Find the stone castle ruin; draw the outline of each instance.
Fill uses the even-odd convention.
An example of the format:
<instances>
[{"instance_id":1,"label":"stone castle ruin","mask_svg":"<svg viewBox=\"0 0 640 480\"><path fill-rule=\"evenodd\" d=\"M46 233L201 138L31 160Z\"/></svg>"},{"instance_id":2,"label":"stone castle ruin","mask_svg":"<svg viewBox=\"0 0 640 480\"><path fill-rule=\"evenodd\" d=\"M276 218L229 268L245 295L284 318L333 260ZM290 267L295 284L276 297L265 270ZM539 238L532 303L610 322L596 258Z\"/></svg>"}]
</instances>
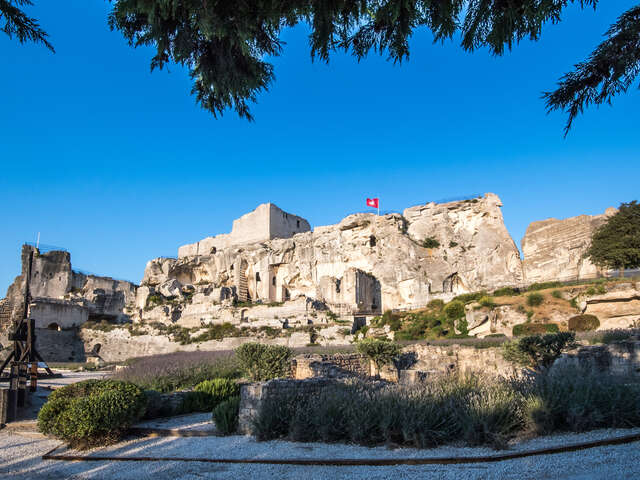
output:
<instances>
[{"instance_id":1,"label":"stone castle ruin","mask_svg":"<svg viewBox=\"0 0 640 480\"><path fill-rule=\"evenodd\" d=\"M65 361L82 350L77 341L92 350L95 344L119 358L135 354L159 353L175 347L148 334L136 336L122 332L85 338L79 328L88 323L104 321L114 325L173 325L193 329L218 324L278 329L315 325L327 327L323 339L328 343L346 342L337 335L340 325L358 326L387 310L420 308L435 298L450 299L457 294L559 279L574 279L602 273L582 257L588 246L592 231L616 210L610 208L604 215L532 222L522 242L524 261L504 224L499 197L489 192L480 198L439 204L433 203L408 208L401 214L352 214L335 225L311 227L304 218L285 212L269 202L233 222L232 231L179 247L177 258L156 258L147 263L141 285L73 271L69 252L53 251L35 255L31 279L32 297L31 316L36 319L37 328L68 336L62 356ZM9 288L5 304L20 304L26 269ZM288 345L305 346L310 335L293 333L287 338ZM232 347L242 339L225 340L215 347ZM23 259L32 247L24 246Z\"/></svg>"}]
</instances>

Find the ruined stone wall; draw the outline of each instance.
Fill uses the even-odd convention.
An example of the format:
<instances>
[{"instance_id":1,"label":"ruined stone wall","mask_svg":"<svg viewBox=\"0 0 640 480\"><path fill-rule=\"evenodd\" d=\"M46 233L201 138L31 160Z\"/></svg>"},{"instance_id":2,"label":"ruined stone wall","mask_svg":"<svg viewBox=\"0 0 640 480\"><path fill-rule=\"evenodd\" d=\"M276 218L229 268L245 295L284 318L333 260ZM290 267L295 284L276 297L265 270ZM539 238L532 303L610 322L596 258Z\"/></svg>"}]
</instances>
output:
<instances>
[{"instance_id":1,"label":"ruined stone wall","mask_svg":"<svg viewBox=\"0 0 640 480\"><path fill-rule=\"evenodd\" d=\"M403 354L414 354L415 363L408 368L413 371L423 372L427 376L440 375L452 373L458 373L465 374L469 373L484 374L490 373L495 375L508 376L516 372L518 368L504 359L500 348L486 348L478 349L470 346L454 345L428 345L414 344L403 348Z\"/></svg>"},{"instance_id":2,"label":"ruined stone wall","mask_svg":"<svg viewBox=\"0 0 640 480\"><path fill-rule=\"evenodd\" d=\"M46 362L84 362L86 359L84 342L79 338L75 329L65 330L52 330L45 328L36 328L36 348Z\"/></svg>"},{"instance_id":3,"label":"ruined stone wall","mask_svg":"<svg viewBox=\"0 0 640 480\"><path fill-rule=\"evenodd\" d=\"M35 299L30 308L30 317L36 320L36 328L47 328L51 325L56 325L63 329L67 329L80 326L88 320L89 311L86 307L68 301L51 299L46 299L46 301Z\"/></svg>"},{"instance_id":4,"label":"ruined stone wall","mask_svg":"<svg viewBox=\"0 0 640 480\"><path fill-rule=\"evenodd\" d=\"M260 205L254 210L233 221L232 231L228 234L223 234L212 237L208 237L198 242L178 247L178 258L197 255L208 255L213 254L218 250L245 244L266 241L278 238L289 238L298 233L310 231L310 225L304 218L285 212L272 203L266 203Z\"/></svg>"},{"instance_id":5,"label":"ruined stone wall","mask_svg":"<svg viewBox=\"0 0 640 480\"><path fill-rule=\"evenodd\" d=\"M561 220L552 218L531 223L527 229L521 243L524 259L523 263L525 282L529 284L537 282L576 280L586 278L593 278L601 273L584 255L590 245L593 232L617 211L610 207L604 214L592 216L588 215L582 215Z\"/></svg>"},{"instance_id":6,"label":"ruined stone wall","mask_svg":"<svg viewBox=\"0 0 640 480\"><path fill-rule=\"evenodd\" d=\"M329 355L315 354L297 355L292 362L292 377L298 380L319 377L336 378L346 376L352 376L369 377L371 374L371 368L369 359L365 355L359 354L335 354Z\"/></svg>"},{"instance_id":7,"label":"ruined stone wall","mask_svg":"<svg viewBox=\"0 0 640 480\"><path fill-rule=\"evenodd\" d=\"M306 232L311 230L310 226L307 220L299 216L285 212L273 204L269 204L270 211L269 226L269 238L288 238L298 233Z\"/></svg>"},{"instance_id":8,"label":"ruined stone wall","mask_svg":"<svg viewBox=\"0 0 640 480\"><path fill-rule=\"evenodd\" d=\"M305 380L276 379L265 382L242 384L240 390L239 424L238 429L239 433L247 434L251 434L251 419L256 416L263 402L268 399L274 398L283 400L292 395L312 395L320 391L328 386L334 385L338 382L334 379L320 378L314 378Z\"/></svg>"}]
</instances>

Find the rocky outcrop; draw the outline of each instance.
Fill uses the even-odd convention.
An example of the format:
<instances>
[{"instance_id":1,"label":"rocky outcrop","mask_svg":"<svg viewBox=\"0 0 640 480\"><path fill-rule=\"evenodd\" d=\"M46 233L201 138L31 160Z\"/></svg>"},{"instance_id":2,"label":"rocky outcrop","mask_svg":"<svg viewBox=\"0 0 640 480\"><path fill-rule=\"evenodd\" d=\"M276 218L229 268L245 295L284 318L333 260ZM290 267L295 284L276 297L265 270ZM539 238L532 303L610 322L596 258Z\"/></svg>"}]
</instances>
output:
<instances>
[{"instance_id":1,"label":"rocky outcrop","mask_svg":"<svg viewBox=\"0 0 640 480\"><path fill-rule=\"evenodd\" d=\"M525 282L529 284L537 282L575 280L594 277L601 273L584 255L590 245L592 233L611 216L616 213L616 209L608 208L604 214L592 216L588 215L582 215L561 220L553 218L541 221L534 222L530 224L521 243L524 258L523 265Z\"/></svg>"},{"instance_id":2,"label":"rocky outcrop","mask_svg":"<svg viewBox=\"0 0 640 480\"><path fill-rule=\"evenodd\" d=\"M599 329L632 328L640 328L640 283L635 282L621 282L607 285L605 293L597 294L584 293L577 298L578 304L583 313L594 315L599 319L600 325Z\"/></svg>"},{"instance_id":3,"label":"rocky outcrop","mask_svg":"<svg viewBox=\"0 0 640 480\"><path fill-rule=\"evenodd\" d=\"M482 306L475 302L465 306L465 317L467 324L468 333L473 336L482 337L493 334L502 334L506 336L511 336L514 325L523 323L527 321L527 314L517 310L509 305L504 305L491 308Z\"/></svg>"},{"instance_id":4,"label":"rocky outcrop","mask_svg":"<svg viewBox=\"0 0 640 480\"><path fill-rule=\"evenodd\" d=\"M192 285L196 289L181 313L198 310L211 312L225 309L225 301L272 303L304 298L306 314L309 301L317 313L329 310L338 315L376 315L387 309L425 305L431 298L522 283L522 271L518 251L504 225L499 198L492 193L480 198L441 204L432 203L407 209L404 213L381 216L370 214L350 215L336 225L317 227L314 231L292 234L291 238L276 238L259 242L233 244L225 237L226 244L204 249L205 254L191 255L194 249L181 247L178 259L161 258L148 262L137 301L141 319L158 318L161 312L144 310L149 297L158 294L176 296L181 286ZM214 320L201 315L203 322ZM161 291L171 285L171 292Z\"/></svg>"}]
</instances>

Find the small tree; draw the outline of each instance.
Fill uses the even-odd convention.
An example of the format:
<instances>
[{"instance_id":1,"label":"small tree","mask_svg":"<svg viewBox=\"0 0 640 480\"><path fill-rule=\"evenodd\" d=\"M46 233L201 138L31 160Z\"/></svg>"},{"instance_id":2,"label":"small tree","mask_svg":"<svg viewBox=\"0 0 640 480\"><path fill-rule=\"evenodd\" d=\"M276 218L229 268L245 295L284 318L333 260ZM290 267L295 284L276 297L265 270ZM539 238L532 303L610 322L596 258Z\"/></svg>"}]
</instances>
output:
<instances>
[{"instance_id":1,"label":"small tree","mask_svg":"<svg viewBox=\"0 0 640 480\"><path fill-rule=\"evenodd\" d=\"M368 338L362 340L357 343L357 350L368 357L375 364L378 374L383 366L392 362L394 358L398 356L401 351L401 347L397 344L388 340Z\"/></svg>"},{"instance_id":2,"label":"small tree","mask_svg":"<svg viewBox=\"0 0 640 480\"><path fill-rule=\"evenodd\" d=\"M543 370L549 368L553 363L566 349L570 348L574 345L575 335L573 332L559 332L542 335L533 335L529 336L503 344L503 355L506 360L538 370Z\"/></svg>"},{"instance_id":3,"label":"small tree","mask_svg":"<svg viewBox=\"0 0 640 480\"><path fill-rule=\"evenodd\" d=\"M242 345L235 350L235 354L240 363L245 375L253 381L264 381L276 378L281 378L286 377L289 373L291 359L293 356L293 351L289 348L284 346L260 344L260 343L249 342Z\"/></svg>"},{"instance_id":4,"label":"small tree","mask_svg":"<svg viewBox=\"0 0 640 480\"><path fill-rule=\"evenodd\" d=\"M591 245L585 256L589 258L596 266L603 268L618 269L622 278L625 269L640 268L640 205L635 201L627 203L622 203L617 213L612 216L599 228L593 233Z\"/></svg>"}]
</instances>

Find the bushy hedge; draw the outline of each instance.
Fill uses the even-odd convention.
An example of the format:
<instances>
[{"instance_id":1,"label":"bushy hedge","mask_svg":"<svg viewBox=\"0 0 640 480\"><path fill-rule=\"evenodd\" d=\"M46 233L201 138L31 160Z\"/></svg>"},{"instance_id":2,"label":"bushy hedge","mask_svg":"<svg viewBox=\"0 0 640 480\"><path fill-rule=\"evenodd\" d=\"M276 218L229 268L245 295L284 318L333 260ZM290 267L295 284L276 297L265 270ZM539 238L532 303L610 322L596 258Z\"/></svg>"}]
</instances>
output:
<instances>
[{"instance_id":1,"label":"bushy hedge","mask_svg":"<svg viewBox=\"0 0 640 480\"><path fill-rule=\"evenodd\" d=\"M538 293L532 293L527 295L526 300L527 305L533 307L542 305L544 301L544 297L542 294Z\"/></svg>"},{"instance_id":2,"label":"bushy hedge","mask_svg":"<svg viewBox=\"0 0 640 480\"><path fill-rule=\"evenodd\" d=\"M599 319L594 315L586 314L582 314L570 318L568 322L568 330L576 332L582 332L596 330L600 325Z\"/></svg>"},{"instance_id":3,"label":"bushy hedge","mask_svg":"<svg viewBox=\"0 0 640 480\"><path fill-rule=\"evenodd\" d=\"M513 336L518 336L558 332L559 328L557 324L549 323L524 323L515 325L512 329Z\"/></svg>"},{"instance_id":4,"label":"bushy hedge","mask_svg":"<svg viewBox=\"0 0 640 480\"><path fill-rule=\"evenodd\" d=\"M465 307L463 302L459 300L453 300L445 306L443 311L446 317L451 320L454 320L465 316Z\"/></svg>"},{"instance_id":5,"label":"bushy hedge","mask_svg":"<svg viewBox=\"0 0 640 480\"><path fill-rule=\"evenodd\" d=\"M535 369L545 369L549 368L562 352L574 345L575 335L573 332L558 332L541 335L534 335L523 337L513 341L504 343L502 346L504 358L508 361L525 366L531 367Z\"/></svg>"},{"instance_id":6,"label":"bushy hedge","mask_svg":"<svg viewBox=\"0 0 640 480\"><path fill-rule=\"evenodd\" d=\"M294 352L289 347L268 345L250 342L242 345L235 350L235 354L239 361L246 376L254 381L263 381L275 378L282 378L288 376L290 371L290 362Z\"/></svg>"},{"instance_id":7,"label":"bushy hedge","mask_svg":"<svg viewBox=\"0 0 640 480\"><path fill-rule=\"evenodd\" d=\"M553 371L517 380L473 377L445 377L409 387L397 384L378 386L363 382L330 386L308 395L292 394L282 397L268 397L263 403L251 426L258 440L286 439L305 442L343 442L369 445L391 444L422 448L463 441L468 445L490 445L501 449L511 437L523 434L546 434L558 431L582 431L598 428L640 427L640 387L623 377L571 368Z\"/></svg>"},{"instance_id":8,"label":"bushy hedge","mask_svg":"<svg viewBox=\"0 0 640 480\"><path fill-rule=\"evenodd\" d=\"M359 352L365 355L374 362L378 371L385 365L391 363L393 359L399 355L401 351L401 347L395 343L387 340L368 338L358 342L356 347Z\"/></svg>"},{"instance_id":9,"label":"bushy hedge","mask_svg":"<svg viewBox=\"0 0 640 480\"><path fill-rule=\"evenodd\" d=\"M84 448L116 442L132 424L138 421L144 415L147 401L143 390L131 383L113 380L88 380L61 388L53 392L38 414L38 427L42 433L54 436L65 441L74 448Z\"/></svg>"},{"instance_id":10,"label":"bushy hedge","mask_svg":"<svg viewBox=\"0 0 640 480\"><path fill-rule=\"evenodd\" d=\"M238 425L238 419L240 400L240 396L232 396L219 404L213 409L212 416L212 420L214 421L219 432L225 435L230 435L236 432Z\"/></svg>"},{"instance_id":11,"label":"bushy hedge","mask_svg":"<svg viewBox=\"0 0 640 480\"><path fill-rule=\"evenodd\" d=\"M201 406L200 411L211 411L220 403L227 400L232 397L239 395L239 386L235 381L224 378L216 378L218 379L206 380L200 383L194 388L194 392L199 394Z\"/></svg>"},{"instance_id":12,"label":"bushy hedge","mask_svg":"<svg viewBox=\"0 0 640 480\"><path fill-rule=\"evenodd\" d=\"M505 287L497 289L493 293L493 295L497 297L502 296L514 296L519 294L519 290L515 288L511 287Z\"/></svg>"}]
</instances>

